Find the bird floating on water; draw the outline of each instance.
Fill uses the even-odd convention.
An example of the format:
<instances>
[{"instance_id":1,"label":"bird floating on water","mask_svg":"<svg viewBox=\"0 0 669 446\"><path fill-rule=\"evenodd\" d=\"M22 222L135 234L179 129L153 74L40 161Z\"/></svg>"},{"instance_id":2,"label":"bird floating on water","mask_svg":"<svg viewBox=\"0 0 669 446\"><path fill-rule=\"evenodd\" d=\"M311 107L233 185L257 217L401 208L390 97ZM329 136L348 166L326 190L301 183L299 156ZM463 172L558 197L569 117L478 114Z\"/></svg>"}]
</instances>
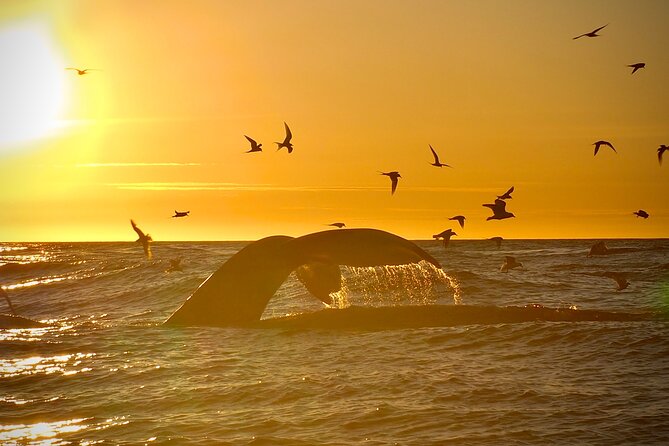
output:
<instances>
[{"instance_id":1,"label":"bird floating on water","mask_svg":"<svg viewBox=\"0 0 669 446\"><path fill-rule=\"evenodd\" d=\"M598 155L597 154L601 146L607 146L611 148L616 154L617 152L616 150L610 142L604 140L600 140L593 143L594 147L595 145L594 151L594 155Z\"/></svg>"},{"instance_id":2,"label":"bird floating on water","mask_svg":"<svg viewBox=\"0 0 669 446\"><path fill-rule=\"evenodd\" d=\"M500 271L506 273L510 270L517 267L523 267L522 263L518 262L517 262L515 258L511 256L505 256L505 261L501 267L500 266Z\"/></svg>"},{"instance_id":3,"label":"bird floating on water","mask_svg":"<svg viewBox=\"0 0 669 446\"><path fill-rule=\"evenodd\" d=\"M130 221L133 229L138 235L139 238L135 241L142 244L145 253L148 259L151 259L152 255L150 244L153 240L149 234L144 234L138 227L135 222L131 219Z\"/></svg>"},{"instance_id":4,"label":"bird floating on water","mask_svg":"<svg viewBox=\"0 0 669 446\"><path fill-rule=\"evenodd\" d=\"M346 226L345 223L341 222L336 222L328 225L329 226L331 226L336 227L340 229L345 227Z\"/></svg>"},{"instance_id":5,"label":"bird floating on water","mask_svg":"<svg viewBox=\"0 0 669 446\"><path fill-rule=\"evenodd\" d=\"M511 187L511 188L506 191L503 195L499 196L496 197L501 200L512 199L511 192L512 194L514 190L514 186Z\"/></svg>"},{"instance_id":6,"label":"bird floating on water","mask_svg":"<svg viewBox=\"0 0 669 446\"><path fill-rule=\"evenodd\" d=\"M625 273L613 272L605 272L602 276L613 279L617 284L616 291L621 291L627 288L630 284L626 277Z\"/></svg>"},{"instance_id":7,"label":"bird floating on water","mask_svg":"<svg viewBox=\"0 0 669 446\"><path fill-rule=\"evenodd\" d=\"M637 71L642 68L645 68L646 63L637 63L628 65L626 66L633 69L631 73L632 74L633 74Z\"/></svg>"},{"instance_id":8,"label":"bird floating on water","mask_svg":"<svg viewBox=\"0 0 669 446\"><path fill-rule=\"evenodd\" d=\"M601 35L597 34L597 32L609 25L607 24L605 25L600 27L590 32L582 34L573 38L573 40L580 39L578 38L585 37L597 37Z\"/></svg>"},{"instance_id":9,"label":"bird floating on water","mask_svg":"<svg viewBox=\"0 0 669 446\"><path fill-rule=\"evenodd\" d=\"M440 167L451 167L451 166L447 164L441 163L438 156L436 152L430 144L429 147L431 151L434 158L434 162L429 164L433 165L431 166Z\"/></svg>"},{"instance_id":10,"label":"bird floating on water","mask_svg":"<svg viewBox=\"0 0 669 446\"><path fill-rule=\"evenodd\" d=\"M640 209L640 210L632 213L638 217L640 217L646 219L650 216L649 215L646 211Z\"/></svg>"},{"instance_id":11,"label":"bird floating on water","mask_svg":"<svg viewBox=\"0 0 669 446\"><path fill-rule=\"evenodd\" d=\"M496 199L494 204L483 204L482 206L490 208L493 212L493 215L487 218L487 221L495 219L500 220L508 218L515 217L514 214L506 211L506 202L500 199Z\"/></svg>"},{"instance_id":12,"label":"bird floating on water","mask_svg":"<svg viewBox=\"0 0 669 446\"><path fill-rule=\"evenodd\" d=\"M662 158L665 151L669 150L669 146L667 146L663 144L664 145L660 145L660 146L657 150L658 157L658 161L661 166L662 163Z\"/></svg>"},{"instance_id":13,"label":"bird floating on water","mask_svg":"<svg viewBox=\"0 0 669 446\"><path fill-rule=\"evenodd\" d=\"M252 148L244 153L261 152L262 150L262 143L258 144L255 140L246 135L244 135L246 139L250 142Z\"/></svg>"},{"instance_id":14,"label":"bird floating on water","mask_svg":"<svg viewBox=\"0 0 669 446\"><path fill-rule=\"evenodd\" d=\"M464 229L465 220L466 220L465 216L461 215L459 215L449 218L449 220L453 220L458 221L461 227L462 228Z\"/></svg>"},{"instance_id":15,"label":"bird floating on water","mask_svg":"<svg viewBox=\"0 0 669 446\"><path fill-rule=\"evenodd\" d=\"M88 74L89 71L100 71L97 69L89 69L91 68L84 69L80 69L73 67L67 67L66 70L75 70L79 76L83 75Z\"/></svg>"},{"instance_id":16,"label":"bird floating on water","mask_svg":"<svg viewBox=\"0 0 669 446\"><path fill-rule=\"evenodd\" d=\"M388 176L391 180L391 194L394 194L396 190L398 183L398 179L402 177L398 171L392 171L390 172L380 172L381 176L382 175Z\"/></svg>"},{"instance_id":17,"label":"bird floating on water","mask_svg":"<svg viewBox=\"0 0 669 446\"><path fill-rule=\"evenodd\" d=\"M175 210L175 214L171 217L174 218L178 218L185 217L189 216L190 211L184 211L182 212Z\"/></svg>"},{"instance_id":18,"label":"bird floating on water","mask_svg":"<svg viewBox=\"0 0 669 446\"><path fill-rule=\"evenodd\" d=\"M290 129L287 124L287 123L284 122L285 130L286 131L286 135L283 141L284 142L275 142L278 146L277 151L284 147L288 149L288 153L292 153L293 149L293 145L291 144L292 134Z\"/></svg>"}]
</instances>

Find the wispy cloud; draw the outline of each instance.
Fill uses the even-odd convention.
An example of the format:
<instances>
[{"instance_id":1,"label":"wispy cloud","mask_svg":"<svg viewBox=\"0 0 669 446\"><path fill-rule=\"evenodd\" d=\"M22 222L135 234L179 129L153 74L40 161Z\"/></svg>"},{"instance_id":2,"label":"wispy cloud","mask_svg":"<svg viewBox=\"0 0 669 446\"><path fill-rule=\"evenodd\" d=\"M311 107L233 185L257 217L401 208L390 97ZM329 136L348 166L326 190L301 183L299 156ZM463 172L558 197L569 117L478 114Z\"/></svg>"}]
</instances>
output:
<instances>
[{"instance_id":1,"label":"wispy cloud","mask_svg":"<svg viewBox=\"0 0 669 446\"><path fill-rule=\"evenodd\" d=\"M75 167L86 168L116 167L170 167L193 166L200 166L200 163L186 163L168 162L146 163L141 162L137 163L121 163L116 162L112 163L88 163L76 164Z\"/></svg>"},{"instance_id":2,"label":"wispy cloud","mask_svg":"<svg viewBox=\"0 0 669 446\"><path fill-rule=\"evenodd\" d=\"M107 184L107 186L123 190L177 191L279 191L302 192L328 192L326 191L341 192L379 191L386 192L390 191L388 186L321 186L316 185L306 186L291 186L268 184L250 184L215 182L138 182L136 183L115 183ZM489 192L497 189L469 188L408 186L402 189L409 192Z\"/></svg>"}]
</instances>

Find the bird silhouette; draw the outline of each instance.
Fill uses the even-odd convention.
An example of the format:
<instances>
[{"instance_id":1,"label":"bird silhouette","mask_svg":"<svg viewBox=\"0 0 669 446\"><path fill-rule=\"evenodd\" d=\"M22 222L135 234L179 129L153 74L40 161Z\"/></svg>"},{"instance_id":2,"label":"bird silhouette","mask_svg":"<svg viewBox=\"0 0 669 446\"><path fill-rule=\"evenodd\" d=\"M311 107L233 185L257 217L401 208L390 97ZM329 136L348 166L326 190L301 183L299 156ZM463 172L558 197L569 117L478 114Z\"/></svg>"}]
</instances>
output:
<instances>
[{"instance_id":1,"label":"bird silhouette","mask_svg":"<svg viewBox=\"0 0 669 446\"><path fill-rule=\"evenodd\" d=\"M512 194L514 190L514 186L513 186L502 195L501 196L497 196L497 198L501 200L512 199L511 192Z\"/></svg>"},{"instance_id":2,"label":"bird silhouette","mask_svg":"<svg viewBox=\"0 0 669 446\"><path fill-rule=\"evenodd\" d=\"M642 68L645 68L646 63L636 63L634 64L628 65L626 66L633 69L631 73L632 74L633 74L637 71Z\"/></svg>"},{"instance_id":3,"label":"bird silhouette","mask_svg":"<svg viewBox=\"0 0 669 446\"><path fill-rule=\"evenodd\" d=\"M616 150L610 142L604 140L600 140L593 143L594 147L595 145L594 151L594 155L598 155L597 154L601 146L607 146L611 148L616 154L617 152Z\"/></svg>"},{"instance_id":4,"label":"bird silhouette","mask_svg":"<svg viewBox=\"0 0 669 446\"><path fill-rule=\"evenodd\" d=\"M135 222L131 219L130 221L133 229L138 235L139 238L135 241L142 244L145 253L148 259L152 259L152 254L150 244L153 240L149 234L144 234L138 227Z\"/></svg>"},{"instance_id":5,"label":"bird silhouette","mask_svg":"<svg viewBox=\"0 0 669 446\"><path fill-rule=\"evenodd\" d=\"M285 131L286 131L286 135L283 142L275 142L278 146L277 151L284 147L288 149L288 153L292 153L293 149L293 145L291 144L292 134L287 124L284 121Z\"/></svg>"},{"instance_id":6,"label":"bird silhouette","mask_svg":"<svg viewBox=\"0 0 669 446\"><path fill-rule=\"evenodd\" d=\"M493 241L496 243L498 250L501 246L501 242L502 244L503 238L498 236L497 236L495 237L494 237L487 239Z\"/></svg>"},{"instance_id":7,"label":"bird silhouette","mask_svg":"<svg viewBox=\"0 0 669 446\"><path fill-rule=\"evenodd\" d=\"M515 258L511 256L505 256L505 261L501 267L500 266L500 271L506 273L510 270L517 267L523 267L522 263L518 262L517 262Z\"/></svg>"},{"instance_id":8,"label":"bird silhouette","mask_svg":"<svg viewBox=\"0 0 669 446\"><path fill-rule=\"evenodd\" d=\"M84 69L80 69L72 67L67 67L66 70L75 70L79 76L83 75L88 74L89 71L98 71L100 70L94 69L89 69L91 68Z\"/></svg>"},{"instance_id":9,"label":"bird silhouette","mask_svg":"<svg viewBox=\"0 0 669 446\"><path fill-rule=\"evenodd\" d=\"M391 180L391 194L394 194L396 190L398 183L398 179L402 177L398 171L392 171L390 172L380 172L381 175L385 175L389 177Z\"/></svg>"},{"instance_id":10,"label":"bird silhouette","mask_svg":"<svg viewBox=\"0 0 669 446\"><path fill-rule=\"evenodd\" d=\"M437 240L441 238L443 243L443 247L447 247L451 237L453 236L457 236L457 233L456 233L449 228L449 229L445 230L438 234L433 235L433 238Z\"/></svg>"},{"instance_id":11,"label":"bird silhouette","mask_svg":"<svg viewBox=\"0 0 669 446\"><path fill-rule=\"evenodd\" d=\"M262 152L262 144L263 143L259 144L254 140L248 136L244 135L246 139L250 142L252 148L244 153L258 152Z\"/></svg>"},{"instance_id":12,"label":"bird silhouette","mask_svg":"<svg viewBox=\"0 0 669 446\"><path fill-rule=\"evenodd\" d=\"M166 272L179 271L183 271L182 267L181 266L181 260L183 260L179 257L168 260L170 261L170 266L164 271Z\"/></svg>"},{"instance_id":13,"label":"bird silhouette","mask_svg":"<svg viewBox=\"0 0 669 446\"><path fill-rule=\"evenodd\" d=\"M466 219L465 216L459 215L449 218L449 220L453 220L458 221L458 222L463 229L464 229L465 219Z\"/></svg>"},{"instance_id":14,"label":"bird silhouette","mask_svg":"<svg viewBox=\"0 0 669 446\"><path fill-rule=\"evenodd\" d=\"M595 37L599 36L599 34L595 34L599 31L608 26L608 24L591 31L592 32L582 34L573 38L573 40L580 39L578 38L585 37Z\"/></svg>"},{"instance_id":15,"label":"bird silhouette","mask_svg":"<svg viewBox=\"0 0 669 446\"><path fill-rule=\"evenodd\" d=\"M487 218L487 221L495 219L496 220L500 220L516 216L514 214L506 211L506 202L500 199L496 199L494 204L483 204L482 206L490 208L493 212L493 215Z\"/></svg>"},{"instance_id":16,"label":"bird silhouette","mask_svg":"<svg viewBox=\"0 0 669 446\"><path fill-rule=\"evenodd\" d=\"M669 150L669 146L664 145L660 145L660 146L657 150L658 157L658 161L661 166L662 163L662 158L665 151Z\"/></svg>"},{"instance_id":17,"label":"bird silhouette","mask_svg":"<svg viewBox=\"0 0 669 446\"><path fill-rule=\"evenodd\" d=\"M650 216L649 215L646 211L640 209L640 210L632 213L638 217L640 217L646 219Z\"/></svg>"},{"instance_id":18,"label":"bird silhouette","mask_svg":"<svg viewBox=\"0 0 669 446\"><path fill-rule=\"evenodd\" d=\"M602 276L613 279L617 284L616 291L621 291L627 288L630 284L626 277L625 273L613 272L605 272Z\"/></svg>"},{"instance_id":19,"label":"bird silhouette","mask_svg":"<svg viewBox=\"0 0 669 446\"><path fill-rule=\"evenodd\" d=\"M178 218L185 217L189 216L190 211L184 211L182 212L175 210L175 214L171 217L174 218Z\"/></svg>"},{"instance_id":20,"label":"bird silhouette","mask_svg":"<svg viewBox=\"0 0 669 446\"><path fill-rule=\"evenodd\" d=\"M327 225L330 226L336 227L340 229L346 226L345 223L341 222L337 222Z\"/></svg>"},{"instance_id":21,"label":"bird silhouette","mask_svg":"<svg viewBox=\"0 0 669 446\"><path fill-rule=\"evenodd\" d=\"M451 166L440 162L439 158L436 152L430 144L429 147L431 151L434 158L434 162L430 164L436 167L451 167Z\"/></svg>"}]
</instances>

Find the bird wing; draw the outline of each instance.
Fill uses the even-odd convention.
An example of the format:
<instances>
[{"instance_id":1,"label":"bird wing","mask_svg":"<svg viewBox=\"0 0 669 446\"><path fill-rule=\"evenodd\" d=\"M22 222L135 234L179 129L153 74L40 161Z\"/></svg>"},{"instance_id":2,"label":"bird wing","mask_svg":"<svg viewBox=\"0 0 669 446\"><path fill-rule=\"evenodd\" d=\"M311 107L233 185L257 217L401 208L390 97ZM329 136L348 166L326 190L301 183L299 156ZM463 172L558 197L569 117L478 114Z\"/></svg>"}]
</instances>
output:
<instances>
[{"instance_id":1,"label":"bird wing","mask_svg":"<svg viewBox=\"0 0 669 446\"><path fill-rule=\"evenodd\" d=\"M494 204L482 204L482 206L487 207L494 210L494 208L497 206Z\"/></svg>"},{"instance_id":2,"label":"bird wing","mask_svg":"<svg viewBox=\"0 0 669 446\"><path fill-rule=\"evenodd\" d=\"M506 202L500 199L496 199L495 202L493 209L493 210L497 212L496 210L503 212L505 211L506 203Z\"/></svg>"},{"instance_id":3,"label":"bird wing","mask_svg":"<svg viewBox=\"0 0 669 446\"><path fill-rule=\"evenodd\" d=\"M594 30L590 33L588 34L594 34L601 30L607 26L609 25L607 24Z\"/></svg>"},{"instance_id":4,"label":"bird wing","mask_svg":"<svg viewBox=\"0 0 669 446\"><path fill-rule=\"evenodd\" d=\"M138 228L135 222L131 219L130 221L133 229L138 235L140 239L144 239L145 238L145 234ZM145 250L146 252L146 247Z\"/></svg>"},{"instance_id":5,"label":"bird wing","mask_svg":"<svg viewBox=\"0 0 669 446\"><path fill-rule=\"evenodd\" d=\"M251 138L246 135L244 135L247 140L251 143L252 147L257 147L257 142Z\"/></svg>"},{"instance_id":6,"label":"bird wing","mask_svg":"<svg viewBox=\"0 0 669 446\"><path fill-rule=\"evenodd\" d=\"M573 40L574 40L578 39L587 35L587 32L586 34L582 34L578 36L574 37L573 36Z\"/></svg>"},{"instance_id":7,"label":"bird wing","mask_svg":"<svg viewBox=\"0 0 669 446\"><path fill-rule=\"evenodd\" d=\"M292 137L292 133L289 128L287 124L284 121L284 124L286 132L286 136L284 140L284 144L285 144L289 143Z\"/></svg>"},{"instance_id":8,"label":"bird wing","mask_svg":"<svg viewBox=\"0 0 669 446\"><path fill-rule=\"evenodd\" d=\"M610 142L606 141L605 140L602 144L607 146L611 148L613 151L617 153L616 149L613 146Z\"/></svg>"},{"instance_id":9,"label":"bird wing","mask_svg":"<svg viewBox=\"0 0 669 446\"><path fill-rule=\"evenodd\" d=\"M509 194L513 193L514 189L514 186L513 186L503 195L507 196L505 195L511 195Z\"/></svg>"},{"instance_id":10,"label":"bird wing","mask_svg":"<svg viewBox=\"0 0 669 446\"><path fill-rule=\"evenodd\" d=\"M435 164L441 164L437 154L430 144L429 146L434 158Z\"/></svg>"},{"instance_id":11,"label":"bird wing","mask_svg":"<svg viewBox=\"0 0 669 446\"><path fill-rule=\"evenodd\" d=\"M394 193L396 190L398 183L398 177L394 176L392 177L391 178L391 194L395 194Z\"/></svg>"},{"instance_id":12,"label":"bird wing","mask_svg":"<svg viewBox=\"0 0 669 446\"><path fill-rule=\"evenodd\" d=\"M666 150L667 149L663 146L659 148L658 147L657 153L658 151L658 161L660 165L662 164L662 160L663 154Z\"/></svg>"}]
</instances>

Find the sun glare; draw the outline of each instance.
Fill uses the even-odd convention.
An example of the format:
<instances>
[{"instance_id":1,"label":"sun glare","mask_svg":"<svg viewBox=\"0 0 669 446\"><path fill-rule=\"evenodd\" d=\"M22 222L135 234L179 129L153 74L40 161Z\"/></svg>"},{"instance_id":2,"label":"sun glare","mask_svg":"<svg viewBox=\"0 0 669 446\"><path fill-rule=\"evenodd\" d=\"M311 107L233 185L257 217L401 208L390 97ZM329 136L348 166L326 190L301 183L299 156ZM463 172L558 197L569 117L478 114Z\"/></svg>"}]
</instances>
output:
<instances>
[{"instance_id":1,"label":"sun glare","mask_svg":"<svg viewBox=\"0 0 669 446\"><path fill-rule=\"evenodd\" d=\"M49 27L39 20L34 19L4 24L0 30L0 58L3 67L0 73L0 109L2 113L0 121L0 153L15 149L33 140L52 135L59 129L65 105L66 91L66 74L63 59L53 40Z\"/></svg>"}]
</instances>

